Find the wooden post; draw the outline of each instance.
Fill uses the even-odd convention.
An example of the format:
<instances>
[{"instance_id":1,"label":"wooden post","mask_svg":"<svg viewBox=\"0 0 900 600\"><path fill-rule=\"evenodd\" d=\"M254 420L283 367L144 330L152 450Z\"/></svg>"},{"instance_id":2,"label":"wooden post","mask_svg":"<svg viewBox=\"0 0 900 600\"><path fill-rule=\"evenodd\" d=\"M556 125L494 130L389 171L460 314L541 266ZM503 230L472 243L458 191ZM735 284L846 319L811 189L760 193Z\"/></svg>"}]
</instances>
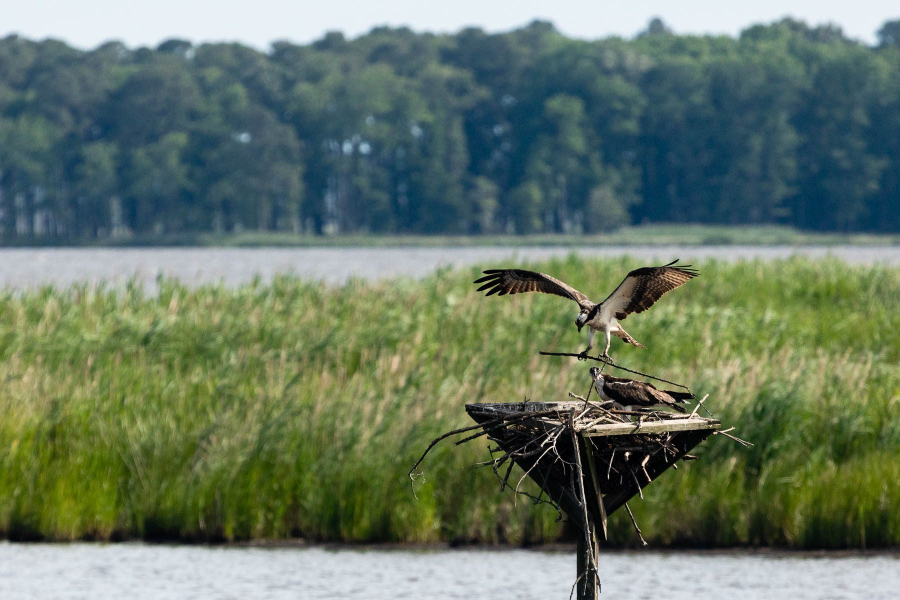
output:
<instances>
[{"instance_id":1,"label":"wooden post","mask_svg":"<svg viewBox=\"0 0 900 600\"><path fill-rule=\"evenodd\" d=\"M577 577L581 577L577 583L577 600L598 600L600 591L597 576L597 565L588 566L592 555L596 562L598 556L599 546L595 527L592 521L588 525L593 548L586 548L586 537L583 531L578 532L576 545L577 559Z\"/></svg>"},{"instance_id":2,"label":"wooden post","mask_svg":"<svg viewBox=\"0 0 900 600\"><path fill-rule=\"evenodd\" d=\"M599 476L596 467L590 440L583 440L584 446L584 453L586 456L588 468L588 474L592 482L592 488L596 497L598 511L595 517L601 520L602 531L604 540L608 540L608 529L607 525L608 519L602 495Z\"/></svg>"}]
</instances>

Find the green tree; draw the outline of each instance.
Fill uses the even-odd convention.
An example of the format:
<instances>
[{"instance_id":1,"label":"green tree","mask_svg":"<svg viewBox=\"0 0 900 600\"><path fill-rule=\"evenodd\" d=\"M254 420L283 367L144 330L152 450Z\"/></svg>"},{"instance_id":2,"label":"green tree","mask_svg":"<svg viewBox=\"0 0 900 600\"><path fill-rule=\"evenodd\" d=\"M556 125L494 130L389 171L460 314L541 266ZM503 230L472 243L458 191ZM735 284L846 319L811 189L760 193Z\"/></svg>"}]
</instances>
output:
<instances>
[{"instance_id":1,"label":"green tree","mask_svg":"<svg viewBox=\"0 0 900 600\"><path fill-rule=\"evenodd\" d=\"M588 201L587 220L587 231L593 233L613 231L629 223L630 219L627 201L617 195L614 186L606 184L597 186L591 190Z\"/></svg>"},{"instance_id":2,"label":"green tree","mask_svg":"<svg viewBox=\"0 0 900 600\"><path fill-rule=\"evenodd\" d=\"M884 23L877 33L880 47L900 47L900 20L892 20Z\"/></svg>"},{"instance_id":3,"label":"green tree","mask_svg":"<svg viewBox=\"0 0 900 600\"><path fill-rule=\"evenodd\" d=\"M73 183L74 195L71 220L73 224L71 233L74 237L82 239L99 239L119 233L122 225L121 219L118 194L120 190L117 169L118 151L115 144L107 142L94 142L83 145L80 149L78 160L76 164Z\"/></svg>"},{"instance_id":4,"label":"green tree","mask_svg":"<svg viewBox=\"0 0 900 600\"><path fill-rule=\"evenodd\" d=\"M499 196L499 188L493 181L488 178L482 176L474 178L468 193L470 209L474 216L474 233L489 234L500 231L500 224L498 220L498 212L500 207Z\"/></svg>"},{"instance_id":5,"label":"green tree","mask_svg":"<svg viewBox=\"0 0 900 600\"><path fill-rule=\"evenodd\" d=\"M299 231L303 191L299 143L292 128L277 121L268 111L255 107L240 115L233 115L218 131L210 133L209 147L203 154L202 171L207 177L204 214L211 215L212 221L206 225L218 231L231 231L244 229L294 231Z\"/></svg>"},{"instance_id":6,"label":"green tree","mask_svg":"<svg viewBox=\"0 0 900 600\"><path fill-rule=\"evenodd\" d=\"M185 133L169 133L157 141L141 146L130 153L126 175L127 194L126 199L126 217L128 225L134 232L141 234L160 235L179 231L184 200L189 191L188 169L183 156L188 144L188 139Z\"/></svg>"},{"instance_id":7,"label":"green tree","mask_svg":"<svg viewBox=\"0 0 900 600\"><path fill-rule=\"evenodd\" d=\"M544 208L541 188L536 182L525 182L511 189L506 200L509 222L513 225L515 234L528 234L540 232L542 228L541 216Z\"/></svg>"},{"instance_id":8,"label":"green tree","mask_svg":"<svg viewBox=\"0 0 900 600\"><path fill-rule=\"evenodd\" d=\"M817 58L815 71L796 120L800 136L798 192L794 209L798 225L805 228L822 229L853 230L863 224L868 215L870 202L878 193L882 174L888 163L869 148L869 130L873 125L871 118L873 100L877 101L880 87L878 63L870 53L861 47L826 47Z\"/></svg>"},{"instance_id":9,"label":"green tree","mask_svg":"<svg viewBox=\"0 0 900 600\"><path fill-rule=\"evenodd\" d=\"M541 187L544 209L549 211L544 219L557 231L572 231L583 219L579 208L583 205L588 193L587 187L592 180L599 165L599 156L588 138L589 128L587 124L583 100L574 97L561 94L548 98L544 103L542 119L544 128L531 146L527 167L528 175Z\"/></svg>"},{"instance_id":10,"label":"green tree","mask_svg":"<svg viewBox=\"0 0 900 600\"><path fill-rule=\"evenodd\" d=\"M0 200L2 204L2 214L4 238L8 241L17 238L29 239L35 236L35 231L50 232L55 229L53 215L49 208L53 198L46 197L52 182L52 175L56 164L54 151L59 139L59 133L45 118L23 115L13 119L0 119Z\"/></svg>"},{"instance_id":11,"label":"green tree","mask_svg":"<svg viewBox=\"0 0 900 600\"><path fill-rule=\"evenodd\" d=\"M137 70L119 87L112 92L102 112L105 135L114 139L124 148L133 149L145 144L156 142L167 135L186 131L193 120L195 112L200 108L201 98L198 87L182 61L173 57L161 56L150 60L149 64Z\"/></svg>"},{"instance_id":12,"label":"green tree","mask_svg":"<svg viewBox=\"0 0 900 600\"><path fill-rule=\"evenodd\" d=\"M177 38L134 50L114 41L85 52L53 40L36 42L12 35L0 40L0 232L7 243L38 239L99 239L128 230L142 237L173 233L235 230L398 233L595 232L630 222L788 223L810 229L900 231L900 105L898 21L885 22L875 48L848 39L838 27L787 19L747 28L739 37L676 35L657 19L633 39L572 40L540 20L505 34L469 28L454 34L418 34L406 28L380 27L354 39L333 32L306 46L277 41L267 53L235 43L198 44Z\"/></svg>"}]
</instances>

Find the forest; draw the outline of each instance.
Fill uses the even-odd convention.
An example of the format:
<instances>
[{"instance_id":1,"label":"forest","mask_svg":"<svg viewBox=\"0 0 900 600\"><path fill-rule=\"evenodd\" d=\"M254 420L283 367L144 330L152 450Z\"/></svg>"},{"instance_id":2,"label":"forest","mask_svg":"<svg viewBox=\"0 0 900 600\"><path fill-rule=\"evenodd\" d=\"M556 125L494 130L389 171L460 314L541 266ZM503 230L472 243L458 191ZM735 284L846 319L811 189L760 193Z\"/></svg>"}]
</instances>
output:
<instances>
[{"instance_id":1,"label":"forest","mask_svg":"<svg viewBox=\"0 0 900 600\"><path fill-rule=\"evenodd\" d=\"M632 39L571 40L541 20L505 34L470 28L451 34L417 33L405 28L377 28L353 40L335 31L306 46L277 40L266 53L237 43L203 43L170 38L155 48L129 48L115 40L83 51L56 40L33 41L12 35L0 40L0 244L107 242L156 239L199 232L286 232L309 235L376 234L599 234L621 226L653 223L774 224L818 231L900 232L900 20L884 23L873 46L846 37L836 25L813 26L793 19L748 27L738 37L677 35L657 18Z\"/></svg>"}]
</instances>

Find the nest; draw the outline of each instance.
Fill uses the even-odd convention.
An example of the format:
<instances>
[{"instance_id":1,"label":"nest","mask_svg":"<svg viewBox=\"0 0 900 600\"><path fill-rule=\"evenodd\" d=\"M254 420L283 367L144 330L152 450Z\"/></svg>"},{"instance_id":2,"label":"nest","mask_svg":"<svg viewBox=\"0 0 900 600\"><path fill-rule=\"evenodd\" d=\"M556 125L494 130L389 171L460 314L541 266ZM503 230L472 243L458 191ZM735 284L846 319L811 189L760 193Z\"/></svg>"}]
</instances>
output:
<instances>
[{"instance_id":1,"label":"nest","mask_svg":"<svg viewBox=\"0 0 900 600\"><path fill-rule=\"evenodd\" d=\"M433 447L448 437L466 434L456 445L487 437L497 445L489 447L490 459L478 464L490 468L500 481L501 491L509 488L537 503L548 503L580 529L584 539L578 541L586 559L578 579L596 575L596 547L599 534L606 538L608 516L624 506L642 543L646 543L627 503L635 495L643 498L642 489L680 460L696 459L688 452L712 434L720 434L747 446L752 445L721 429L721 425L704 406L705 397L697 402L692 412L685 414L653 409L617 410L611 404L591 401L589 392L586 397L569 394L572 399L564 402L527 402L466 405L466 411L477 425L451 431L433 440L409 473L413 482L416 471ZM538 485L540 492L536 496L521 488L528 476ZM512 479L514 465L522 468L522 474ZM702 408L711 416L705 417L697 413Z\"/></svg>"},{"instance_id":2,"label":"nest","mask_svg":"<svg viewBox=\"0 0 900 600\"><path fill-rule=\"evenodd\" d=\"M595 521L605 526L606 517L622 506L667 468L681 459L692 460L689 450L720 428L720 421L696 414L703 401L688 415L659 410L622 411L610 408L600 403L576 397L577 401L550 403L529 402L467 405L465 410L479 424L446 433L433 441L410 472L411 477L433 447L446 438L467 433L471 434L457 441L458 445L486 436L497 444L490 449L491 459L478 465L490 467L500 481L502 491L508 487L538 503L548 503L567 515L582 529L593 516ZM522 490L522 482L529 476L540 486L540 495L536 497ZM513 467L517 463L524 472L511 481ZM587 474L591 483L582 490L582 484Z\"/></svg>"}]
</instances>

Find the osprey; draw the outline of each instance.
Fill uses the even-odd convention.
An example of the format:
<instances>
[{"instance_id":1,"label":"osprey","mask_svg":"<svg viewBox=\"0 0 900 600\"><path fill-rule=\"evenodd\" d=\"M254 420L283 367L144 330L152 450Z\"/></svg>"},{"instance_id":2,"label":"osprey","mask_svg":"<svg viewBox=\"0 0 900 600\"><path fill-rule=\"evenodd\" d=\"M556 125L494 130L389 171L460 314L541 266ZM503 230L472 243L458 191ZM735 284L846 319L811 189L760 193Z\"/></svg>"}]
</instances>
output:
<instances>
[{"instance_id":1,"label":"osprey","mask_svg":"<svg viewBox=\"0 0 900 600\"><path fill-rule=\"evenodd\" d=\"M658 405L664 405L682 413L686 411L677 403L686 403L695 396L687 392L659 390L651 384L634 380L603 375L602 371L596 367L591 367L590 373L594 383L594 388L603 400L607 402L612 402L622 410L632 410L636 407L650 407Z\"/></svg>"},{"instance_id":2,"label":"osprey","mask_svg":"<svg viewBox=\"0 0 900 600\"><path fill-rule=\"evenodd\" d=\"M601 303L595 304L587 296L563 282L543 273L517 269L497 270L487 270L483 272L486 276L476 280L475 284L483 284L477 291L489 290L486 295L502 295L526 292L538 292L558 295L575 301L580 306L580 312L575 322L579 332L586 324L589 328L588 346L581 354L584 358L592 348L595 332L604 332L606 345L602 356L609 358L611 335L615 335L627 343L644 348L624 330L619 322L632 313L640 313L650 308L662 295L682 285L699 274L691 265L675 266L677 259L667 265L655 267L644 267L631 271L614 291Z\"/></svg>"}]
</instances>

